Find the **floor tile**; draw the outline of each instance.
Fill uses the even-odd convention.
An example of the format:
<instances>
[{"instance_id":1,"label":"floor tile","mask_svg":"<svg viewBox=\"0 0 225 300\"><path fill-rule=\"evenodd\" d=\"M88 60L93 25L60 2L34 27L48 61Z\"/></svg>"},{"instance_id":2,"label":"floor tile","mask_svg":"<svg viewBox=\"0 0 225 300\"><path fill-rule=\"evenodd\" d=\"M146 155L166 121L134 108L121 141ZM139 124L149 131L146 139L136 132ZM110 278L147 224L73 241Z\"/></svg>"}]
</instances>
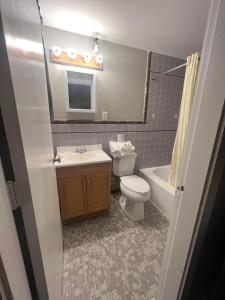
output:
<instances>
[{"instance_id":1,"label":"floor tile","mask_svg":"<svg viewBox=\"0 0 225 300\"><path fill-rule=\"evenodd\" d=\"M140 222L133 222L125 215L118 202L119 194L112 198L112 205L109 214L86 220L75 222L69 225L64 226L63 230L64 240L63 267L63 299L69 300L82 299L104 299L108 300L129 299L150 299L156 296L162 262L163 253L165 248L168 226L168 222L164 216L149 202L145 203L145 219Z\"/></svg>"}]
</instances>

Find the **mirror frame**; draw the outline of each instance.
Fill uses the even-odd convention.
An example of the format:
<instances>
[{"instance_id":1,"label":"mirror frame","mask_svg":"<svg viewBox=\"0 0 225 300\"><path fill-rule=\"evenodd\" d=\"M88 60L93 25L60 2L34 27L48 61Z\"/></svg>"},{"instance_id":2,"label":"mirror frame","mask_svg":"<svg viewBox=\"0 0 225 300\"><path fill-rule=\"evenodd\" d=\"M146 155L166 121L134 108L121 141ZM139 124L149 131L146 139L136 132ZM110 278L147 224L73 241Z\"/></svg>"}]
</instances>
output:
<instances>
[{"instance_id":1,"label":"mirror frame","mask_svg":"<svg viewBox=\"0 0 225 300\"><path fill-rule=\"evenodd\" d=\"M45 54L45 60L46 70L47 84L49 103L50 116L51 124L146 124L147 116L148 103L150 82L150 74L151 60L151 56L152 52L148 51L147 54L147 59L146 78L145 85L144 104L143 117L143 121L112 121L106 120L108 121L96 120L64 120L66 121L58 120L54 120L54 113L52 97L50 83L49 77L48 66L46 56L46 51Z\"/></svg>"}]
</instances>

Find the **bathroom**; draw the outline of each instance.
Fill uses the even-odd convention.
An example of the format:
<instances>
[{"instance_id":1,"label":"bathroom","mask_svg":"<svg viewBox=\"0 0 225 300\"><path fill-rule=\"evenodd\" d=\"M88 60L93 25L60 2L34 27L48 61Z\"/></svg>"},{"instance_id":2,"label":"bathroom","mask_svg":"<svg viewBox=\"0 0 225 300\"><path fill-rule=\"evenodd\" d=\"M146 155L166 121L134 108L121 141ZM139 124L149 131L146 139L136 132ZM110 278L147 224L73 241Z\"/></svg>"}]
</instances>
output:
<instances>
[{"instance_id":1,"label":"bathroom","mask_svg":"<svg viewBox=\"0 0 225 300\"><path fill-rule=\"evenodd\" d=\"M146 178L146 172L153 172L152 167L158 167L167 172L166 166L170 164L177 126L185 72L185 68L178 69L163 77L154 80L154 76L185 63L184 59L138 49L102 40L55 28L44 26L43 30L44 42L47 55L50 87L51 91L53 124L52 123L53 143L58 150L56 158L61 158L60 163L56 162L59 194L62 218L72 224L64 226L64 264L76 258L70 255L72 248L74 253L83 247L83 254L79 257L82 262L87 257L86 267L91 263L91 270L97 277L96 295L118 295L128 298L138 294L138 285L134 291L130 287L125 287L121 294L121 288L116 281L117 277L112 275L104 281L105 272L99 265L105 266L115 254L115 248L109 245L116 243L119 252L116 257L117 264L113 261L115 273L122 274L121 267L127 264L132 257L136 261L128 266L128 270L134 272L140 281L149 276L151 288L141 289L141 294L150 299L155 296L159 273L172 205L175 188L169 185L166 180L162 183L168 190L164 197L161 191L161 200L153 206L143 201L150 200L150 192L153 200L153 191L149 185L150 178ZM71 192L71 200L78 201L71 190L71 180L68 185L59 183L63 175L58 175L60 169L66 166L73 166L72 158L69 163L64 163L65 159L73 157L73 152L88 149L90 145L94 146L101 145L103 150L112 160L112 171L110 189L112 193L109 206L109 215L101 215L101 210L106 210L100 208L98 217L86 221L83 211L78 211L70 205L69 198L66 194ZM72 82L72 72L82 72L86 74L94 73L96 77L95 100L95 113L68 110L66 105L71 96L68 85ZM85 287L93 284L91 276L86 275L84 265L78 263L75 276L73 266L64 269L64 295L68 297L72 292L76 296L91 298L94 294L93 287L85 293ZM103 65L102 70L96 71L92 69L77 69L71 62L64 64L63 55L68 49L72 49L79 54L85 52L92 53L98 48L97 54L102 55ZM119 206L126 206L121 196L122 182L125 177L133 181L125 187L125 194L127 189L136 200L128 205L125 211ZM146 227L148 238L138 239L138 244L134 245L137 237L130 242L124 237L122 243L116 241L121 239L124 234L129 240L133 226L141 237L142 226ZM127 151L127 155L113 148L124 145L116 142L119 138L126 143L130 141L134 149ZM149 262L145 266L149 271L138 274L135 270L141 255ZM155 237L157 231L158 237L154 239L156 250L149 249L149 255L145 254L146 243ZM123 251L128 252L132 246L133 254L126 259L118 254ZM130 170L119 170L122 160ZM100 183L103 192L104 181L92 183L93 188ZM140 226L129 222L129 218L133 221L140 221L144 225ZM89 261L90 257L95 257L97 268ZM158 257L156 261L152 259L152 251L156 252ZM97 198L102 196L95 190L90 190ZM120 215L128 211L132 210L127 218ZM106 259L105 242L110 250ZM88 151L80 154L82 158L92 152ZM86 238L76 237L77 232ZM85 220L77 224L79 217ZM127 279L128 285L132 284L132 280ZM142 189L131 189L136 185ZM137 153L136 162L132 157ZM104 258L99 259L100 252ZM80 243L79 247L72 246ZM64 194L60 199L60 192ZM134 177L133 173L140 176ZM58 64L55 60L61 60ZM150 266L154 262L156 266ZM133 165L135 161L135 172ZM103 285L105 290L101 291ZM89 251L87 256L87 247Z\"/></svg>"},{"instance_id":2,"label":"bathroom","mask_svg":"<svg viewBox=\"0 0 225 300\"><path fill-rule=\"evenodd\" d=\"M18 299L126 299L175 300L178 293L196 220L204 185L211 156L206 150L202 156L201 173L189 187L189 180L199 170L194 162L194 154L213 147L222 111L222 101L217 103L220 114L215 114L210 138L198 133L198 125L202 121L207 129L206 113L200 109L202 90L209 88L203 79L208 70L209 60L213 59L212 44L213 13L220 1L199 0L194 10L194 1L173 1L169 4L144 1L139 7L138 1L134 0L127 11L128 1L79 1L22 0L27 5L15 9L25 15L31 29L26 28L26 23L16 26L7 19L7 10L11 11L13 21L16 15L4 0L0 0L2 33L6 44L1 46L4 69L0 86L1 98L1 108L1 176L7 183L13 211L10 222L14 224L11 234L19 240L14 248L19 261L18 272L22 272L20 285L11 284L10 261L4 248L0 248L8 278L9 288L0 294L20 292ZM201 139L201 151L194 151L194 146L198 147L199 135ZM190 207L185 207L188 197L199 200L189 202ZM199 190L193 187L198 183ZM188 208L192 213L186 215Z\"/></svg>"}]
</instances>

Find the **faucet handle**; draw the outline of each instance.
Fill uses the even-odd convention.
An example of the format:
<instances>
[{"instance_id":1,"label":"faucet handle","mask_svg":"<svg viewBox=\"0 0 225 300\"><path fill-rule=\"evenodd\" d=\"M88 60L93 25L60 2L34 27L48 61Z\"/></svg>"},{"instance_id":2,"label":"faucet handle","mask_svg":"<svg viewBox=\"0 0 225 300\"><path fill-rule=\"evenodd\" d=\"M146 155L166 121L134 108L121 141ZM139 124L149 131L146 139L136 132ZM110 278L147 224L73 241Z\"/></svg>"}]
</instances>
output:
<instances>
[{"instance_id":1,"label":"faucet handle","mask_svg":"<svg viewBox=\"0 0 225 300\"><path fill-rule=\"evenodd\" d=\"M53 157L53 163L57 162L60 163L61 161L61 156L59 155L57 155Z\"/></svg>"},{"instance_id":2,"label":"faucet handle","mask_svg":"<svg viewBox=\"0 0 225 300\"><path fill-rule=\"evenodd\" d=\"M82 153L87 152L87 150L85 146L77 146L76 149L76 153Z\"/></svg>"}]
</instances>

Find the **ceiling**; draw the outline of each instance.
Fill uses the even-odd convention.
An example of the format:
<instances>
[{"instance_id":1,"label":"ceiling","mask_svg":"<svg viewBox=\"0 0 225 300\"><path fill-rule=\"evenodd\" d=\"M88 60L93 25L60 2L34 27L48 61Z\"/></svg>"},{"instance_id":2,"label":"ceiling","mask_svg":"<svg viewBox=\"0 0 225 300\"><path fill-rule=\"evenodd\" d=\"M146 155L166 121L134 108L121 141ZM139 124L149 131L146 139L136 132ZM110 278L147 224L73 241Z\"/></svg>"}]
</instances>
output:
<instances>
[{"instance_id":1,"label":"ceiling","mask_svg":"<svg viewBox=\"0 0 225 300\"><path fill-rule=\"evenodd\" d=\"M93 35L95 31L100 33L103 39L114 42L142 49L154 51L160 53L177 57L184 58L195 51L200 51L202 44L210 0L62 0L40 0L41 11L45 25L61 29L86 35Z\"/></svg>"}]
</instances>

